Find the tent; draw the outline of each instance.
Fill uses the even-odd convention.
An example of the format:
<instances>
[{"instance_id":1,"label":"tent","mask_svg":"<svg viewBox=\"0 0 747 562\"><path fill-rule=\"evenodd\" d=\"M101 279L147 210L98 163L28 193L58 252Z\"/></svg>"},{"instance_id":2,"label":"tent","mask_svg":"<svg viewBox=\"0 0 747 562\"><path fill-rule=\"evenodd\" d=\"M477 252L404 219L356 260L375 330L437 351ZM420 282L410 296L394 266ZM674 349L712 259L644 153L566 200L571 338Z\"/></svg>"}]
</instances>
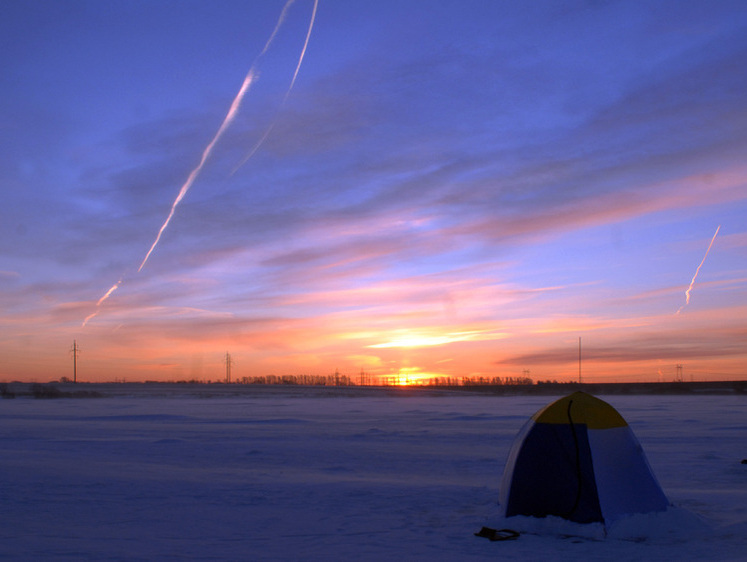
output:
<instances>
[{"instance_id":1,"label":"tent","mask_svg":"<svg viewBox=\"0 0 747 562\"><path fill-rule=\"evenodd\" d=\"M500 486L500 503L507 517L518 515L541 517L553 515L578 523L602 523L606 528L615 521L627 515L667 510L669 503L651 470L640 445L627 423L617 411L607 403L584 392L576 392L553 402L534 414L519 432L510 451Z\"/></svg>"}]
</instances>

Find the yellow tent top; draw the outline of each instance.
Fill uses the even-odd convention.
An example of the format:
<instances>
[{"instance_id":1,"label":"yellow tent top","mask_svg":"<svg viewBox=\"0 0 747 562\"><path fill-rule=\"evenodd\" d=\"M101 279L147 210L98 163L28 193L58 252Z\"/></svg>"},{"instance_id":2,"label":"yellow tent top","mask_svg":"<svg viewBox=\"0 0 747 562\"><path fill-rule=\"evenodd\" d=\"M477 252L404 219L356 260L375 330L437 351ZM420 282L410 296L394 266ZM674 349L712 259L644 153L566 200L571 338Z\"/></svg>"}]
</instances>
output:
<instances>
[{"instance_id":1,"label":"yellow tent top","mask_svg":"<svg viewBox=\"0 0 747 562\"><path fill-rule=\"evenodd\" d=\"M536 413L532 418L536 423L551 424L584 424L590 429L604 429L627 426L627 422L612 406L602 400L581 391L577 391L548 405Z\"/></svg>"}]
</instances>

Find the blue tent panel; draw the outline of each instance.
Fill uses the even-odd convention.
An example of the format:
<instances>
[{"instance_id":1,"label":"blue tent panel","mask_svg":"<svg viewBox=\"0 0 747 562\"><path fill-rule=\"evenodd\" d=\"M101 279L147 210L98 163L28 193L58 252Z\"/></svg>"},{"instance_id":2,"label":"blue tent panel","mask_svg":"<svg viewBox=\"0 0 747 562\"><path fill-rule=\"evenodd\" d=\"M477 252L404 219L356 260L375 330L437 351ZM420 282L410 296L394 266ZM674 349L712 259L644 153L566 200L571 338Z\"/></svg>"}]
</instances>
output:
<instances>
[{"instance_id":1,"label":"blue tent panel","mask_svg":"<svg viewBox=\"0 0 747 562\"><path fill-rule=\"evenodd\" d=\"M581 523L603 521L595 480L587 429L585 425L542 424L531 422L532 425L515 460L510 485L510 493L506 507L506 516L523 515L541 517L553 515Z\"/></svg>"}]
</instances>

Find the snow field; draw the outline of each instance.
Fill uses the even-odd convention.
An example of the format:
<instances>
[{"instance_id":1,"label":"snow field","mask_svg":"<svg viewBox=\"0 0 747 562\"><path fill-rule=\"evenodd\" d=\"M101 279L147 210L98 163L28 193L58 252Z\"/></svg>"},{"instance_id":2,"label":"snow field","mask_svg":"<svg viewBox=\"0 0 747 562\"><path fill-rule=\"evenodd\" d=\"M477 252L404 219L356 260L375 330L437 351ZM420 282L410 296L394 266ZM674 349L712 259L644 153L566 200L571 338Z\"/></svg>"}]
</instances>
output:
<instances>
[{"instance_id":1,"label":"snow field","mask_svg":"<svg viewBox=\"0 0 747 562\"><path fill-rule=\"evenodd\" d=\"M1 560L437 560L540 559L694 560L699 559L744 560L747 544L747 466L739 463L747 454L745 396L599 396L617 408L633 429L674 508L665 513L632 517L615 526L606 538L594 528L548 519L513 518L505 523L497 517L498 485L512 440L528 417L556 397L495 397L458 393L344 394L296 390L207 398L184 394L49 400L18 399L0 401L0 435L3 445L0 473ZM519 527L524 533L517 541L493 542L472 535L483 525Z\"/></svg>"}]
</instances>

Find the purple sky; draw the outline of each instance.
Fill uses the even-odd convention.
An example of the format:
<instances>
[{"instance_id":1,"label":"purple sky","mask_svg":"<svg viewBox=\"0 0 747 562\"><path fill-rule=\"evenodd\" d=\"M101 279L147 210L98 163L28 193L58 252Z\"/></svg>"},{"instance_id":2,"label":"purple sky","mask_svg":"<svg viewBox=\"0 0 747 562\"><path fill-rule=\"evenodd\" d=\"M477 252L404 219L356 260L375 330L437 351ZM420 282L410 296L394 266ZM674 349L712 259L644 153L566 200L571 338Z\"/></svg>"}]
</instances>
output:
<instances>
[{"instance_id":1,"label":"purple sky","mask_svg":"<svg viewBox=\"0 0 747 562\"><path fill-rule=\"evenodd\" d=\"M294 88L288 90L303 48L314 0L295 0L267 52L259 57L286 3L279 1L17 1L4 2L0 118L0 312L0 380L48 380L71 375L69 348L75 338L83 350L79 370L82 380L221 378L226 351L235 358L234 375L368 373L380 376L521 376L527 369L534 380L577 377L577 338L583 339L586 380L671 380L681 364L686 378L745 378L747 353L747 4L741 1L567 2L320 0L311 36ZM253 63L258 73L235 118L220 137L141 272L137 272L180 190L215 136ZM685 294L717 228L721 227L692 287L688 305ZM266 140L244 165L233 171L269 129ZM97 301L121 279L121 285L97 308Z\"/></svg>"}]
</instances>

